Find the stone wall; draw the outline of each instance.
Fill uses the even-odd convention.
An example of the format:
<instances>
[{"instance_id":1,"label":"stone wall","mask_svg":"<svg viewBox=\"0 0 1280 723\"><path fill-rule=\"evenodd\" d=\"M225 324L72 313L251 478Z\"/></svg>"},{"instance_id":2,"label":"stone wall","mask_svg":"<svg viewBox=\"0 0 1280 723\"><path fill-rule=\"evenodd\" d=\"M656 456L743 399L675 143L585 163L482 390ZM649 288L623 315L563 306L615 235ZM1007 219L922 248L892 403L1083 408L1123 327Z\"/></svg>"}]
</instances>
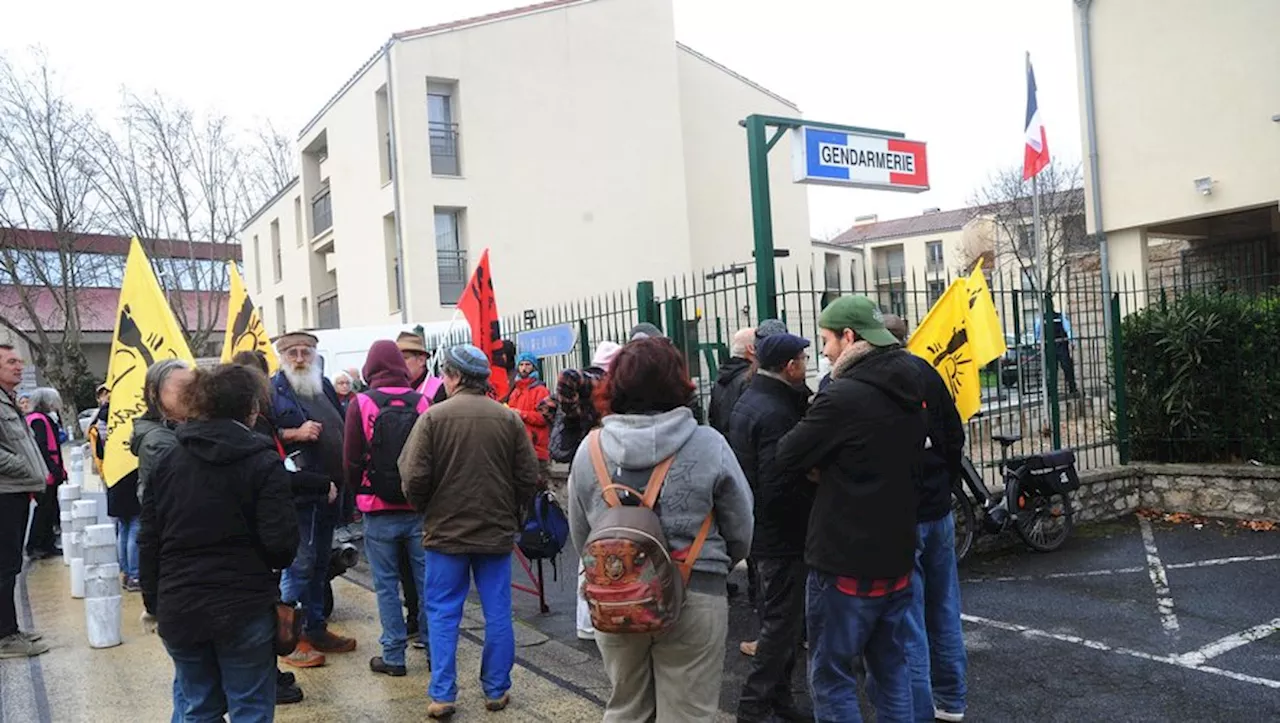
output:
<instances>
[{"instance_id":1,"label":"stone wall","mask_svg":"<svg viewBox=\"0 0 1280 723\"><path fill-rule=\"evenodd\" d=\"M1181 512L1212 517L1280 521L1280 468L1239 465L1167 465L1138 463L1127 466L1082 473L1082 486L1073 496L1076 523L1106 520L1130 514L1140 507L1166 512Z\"/></svg>"}]
</instances>

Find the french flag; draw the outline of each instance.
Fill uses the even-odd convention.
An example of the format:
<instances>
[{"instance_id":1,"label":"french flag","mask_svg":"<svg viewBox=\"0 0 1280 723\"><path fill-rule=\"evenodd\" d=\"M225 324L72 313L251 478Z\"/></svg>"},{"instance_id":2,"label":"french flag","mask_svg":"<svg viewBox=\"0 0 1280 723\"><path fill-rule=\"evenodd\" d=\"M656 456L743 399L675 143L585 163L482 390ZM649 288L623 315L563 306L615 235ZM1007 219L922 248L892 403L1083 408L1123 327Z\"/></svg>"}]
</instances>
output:
<instances>
[{"instance_id":1,"label":"french flag","mask_svg":"<svg viewBox=\"0 0 1280 723\"><path fill-rule=\"evenodd\" d=\"M1045 129L1038 108L1035 77L1028 55L1027 66L1027 96L1023 180L1030 180L1051 163Z\"/></svg>"}]
</instances>

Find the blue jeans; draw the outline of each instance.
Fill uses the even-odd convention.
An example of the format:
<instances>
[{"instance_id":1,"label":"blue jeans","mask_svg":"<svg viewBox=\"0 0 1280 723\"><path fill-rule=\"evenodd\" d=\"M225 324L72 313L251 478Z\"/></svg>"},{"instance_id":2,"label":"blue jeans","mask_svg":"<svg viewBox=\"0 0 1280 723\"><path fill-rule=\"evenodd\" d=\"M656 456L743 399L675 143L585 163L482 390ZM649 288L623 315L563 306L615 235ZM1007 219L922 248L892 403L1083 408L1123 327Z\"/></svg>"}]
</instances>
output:
<instances>
[{"instance_id":1,"label":"blue jeans","mask_svg":"<svg viewBox=\"0 0 1280 723\"><path fill-rule=\"evenodd\" d=\"M335 511L330 505L323 503L304 503L296 506L300 539L298 552L291 566L282 573L280 586L282 602L300 602L303 608L305 634L322 633L326 627L324 612L324 594L328 576L335 521Z\"/></svg>"},{"instance_id":2,"label":"blue jeans","mask_svg":"<svg viewBox=\"0 0 1280 723\"><path fill-rule=\"evenodd\" d=\"M869 674L878 683L868 693L880 723L905 723L912 720L911 685L903 646L905 641L905 619L913 596L910 588L881 597L857 597L846 594L837 589L835 576L811 569L807 580L806 601L808 638L810 646L809 683L816 720L833 723L861 723L855 673L864 659Z\"/></svg>"},{"instance_id":3,"label":"blue jeans","mask_svg":"<svg viewBox=\"0 0 1280 723\"><path fill-rule=\"evenodd\" d=\"M139 576L139 553L137 540L140 524L139 516L124 518L115 518L117 538L117 549L120 571L130 580L137 580Z\"/></svg>"},{"instance_id":4,"label":"blue jeans","mask_svg":"<svg viewBox=\"0 0 1280 723\"><path fill-rule=\"evenodd\" d=\"M276 622L271 610L265 607L263 613L248 620L235 634L194 646L182 647L164 644L174 662L176 675L175 703L179 692L187 705L180 718L175 710L174 719L190 723L210 723L223 720L224 714L237 723L258 723L274 721L276 686L276 664L273 646Z\"/></svg>"},{"instance_id":5,"label":"blue jeans","mask_svg":"<svg viewBox=\"0 0 1280 723\"><path fill-rule=\"evenodd\" d=\"M510 672L514 664L515 650L511 595L511 553L492 555L453 555L427 550L424 600L429 624L429 642L432 665L429 697L437 702L455 702L457 695L456 670L456 651L460 624L471 578L474 577L485 619L485 634L481 663L480 680L486 699L498 699L511 688Z\"/></svg>"},{"instance_id":6,"label":"blue jeans","mask_svg":"<svg viewBox=\"0 0 1280 723\"><path fill-rule=\"evenodd\" d=\"M422 518L413 512L384 512L380 513L366 513L363 517L365 553L370 565L382 631L380 639L383 660L390 665L404 666L407 643L407 630L405 616L401 603L399 564L400 551L405 550L409 556L410 568L414 574L414 583L420 592L425 586L425 552L422 546ZM420 603L417 611L420 635L425 642L428 628L425 611Z\"/></svg>"},{"instance_id":7,"label":"blue jeans","mask_svg":"<svg viewBox=\"0 0 1280 723\"><path fill-rule=\"evenodd\" d=\"M915 720L928 723L934 720L934 706L953 713L964 713L966 706L966 680L967 658L962 631L960 591L954 544L954 517L949 514L940 520L918 524L917 546L912 584L913 595L912 606L907 618L907 641L906 653L911 673Z\"/></svg>"}]
</instances>

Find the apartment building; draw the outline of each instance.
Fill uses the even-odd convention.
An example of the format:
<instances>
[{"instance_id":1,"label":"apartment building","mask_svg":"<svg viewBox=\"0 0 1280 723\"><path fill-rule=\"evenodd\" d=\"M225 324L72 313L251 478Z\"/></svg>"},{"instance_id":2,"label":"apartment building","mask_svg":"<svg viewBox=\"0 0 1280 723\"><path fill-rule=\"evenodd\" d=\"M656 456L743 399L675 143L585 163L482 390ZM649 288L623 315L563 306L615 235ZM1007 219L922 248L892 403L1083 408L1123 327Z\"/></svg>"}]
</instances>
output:
<instances>
[{"instance_id":1,"label":"apartment building","mask_svg":"<svg viewBox=\"0 0 1280 723\"><path fill-rule=\"evenodd\" d=\"M270 331L448 320L482 249L489 248L499 307L504 315L633 287L636 281L751 260L752 238L745 136L737 122L751 113L797 116L795 105L676 41L670 0L556 0L538 5L395 34L304 127L298 141L300 175L254 215L241 232L248 285ZM778 148L770 155L776 245L801 252L809 246L805 187L790 182L790 149Z\"/></svg>"},{"instance_id":2,"label":"apartment building","mask_svg":"<svg viewBox=\"0 0 1280 723\"><path fill-rule=\"evenodd\" d=\"M1086 97L1091 93L1095 109L1096 148L1084 139L1085 164L1097 152L1102 224L1109 244L1111 272L1141 279L1149 276L1155 238L1181 240L1179 262L1190 275L1217 274L1226 279L1264 275L1280 279L1280 47L1280 2L1260 0L1207 3L1196 0L1097 0L1076 4L1076 36L1082 116L1087 125ZM1098 231L1098 214L1093 202L1093 180L1086 165L1089 232ZM1085 87L1085 62L1092 63L1092 88ZM1082 42L1086 19L1089 36L1089 55Z\"/></svg>"}]
</instances>

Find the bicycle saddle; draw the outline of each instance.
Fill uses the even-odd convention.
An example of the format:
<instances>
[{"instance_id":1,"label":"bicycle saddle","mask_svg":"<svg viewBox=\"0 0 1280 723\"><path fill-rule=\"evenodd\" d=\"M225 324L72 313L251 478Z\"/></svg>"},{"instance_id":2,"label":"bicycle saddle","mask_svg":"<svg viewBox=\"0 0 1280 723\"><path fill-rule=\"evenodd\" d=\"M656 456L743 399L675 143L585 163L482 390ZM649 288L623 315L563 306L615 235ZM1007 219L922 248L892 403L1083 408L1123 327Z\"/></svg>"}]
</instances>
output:
<instances>
[{"instance_id":1,"label":"bicycle saddle","mask_svg":"<svg viewBox=\"0 0 1280 723\"><path fill-rule=\"evenodd\" d=\"M1011 445L1021 440L1023 436L1019 435L992 435L991 439L1003 445Z\"/></svg>"}]
</instances>

